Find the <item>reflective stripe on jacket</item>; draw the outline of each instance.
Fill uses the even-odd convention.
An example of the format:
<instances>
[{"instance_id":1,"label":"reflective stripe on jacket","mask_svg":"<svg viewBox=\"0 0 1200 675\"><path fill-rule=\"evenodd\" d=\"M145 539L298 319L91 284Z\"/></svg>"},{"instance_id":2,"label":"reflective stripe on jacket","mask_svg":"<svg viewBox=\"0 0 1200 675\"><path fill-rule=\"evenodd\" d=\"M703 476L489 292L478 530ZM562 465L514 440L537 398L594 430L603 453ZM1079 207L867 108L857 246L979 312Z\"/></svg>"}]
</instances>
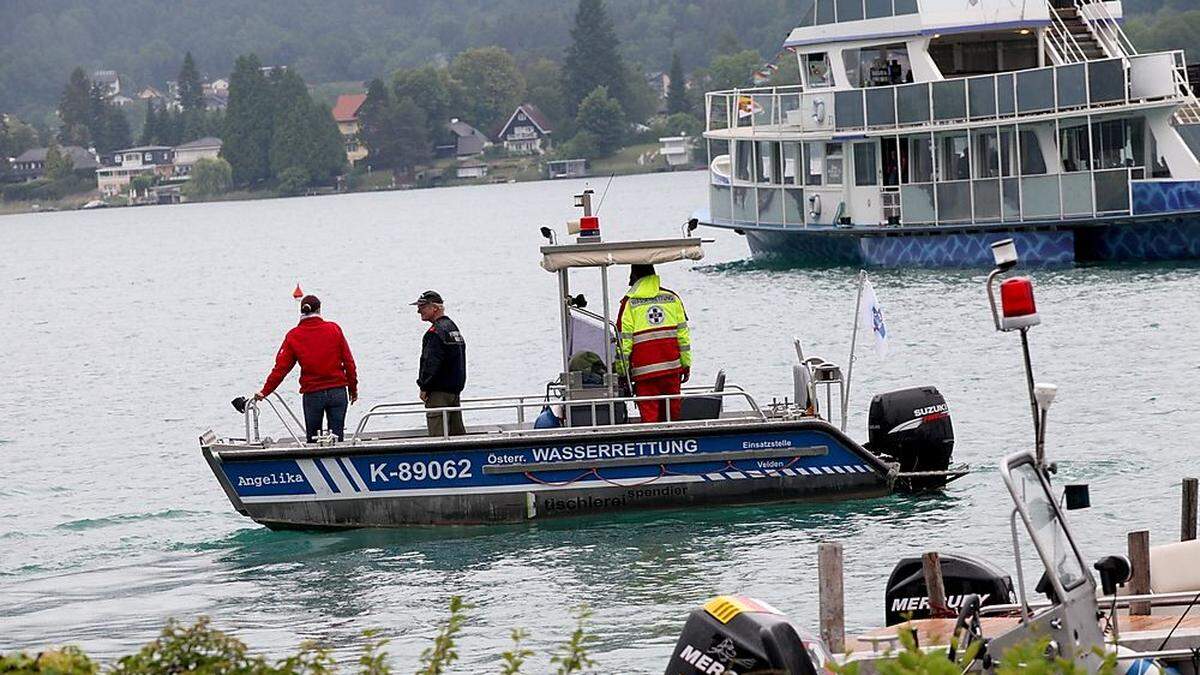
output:
<instances>
[{"instance_id":1,"label":"reflective stripe on jacket","mask_svg":"<svg viewBox=\"0 0 1200 675\"><path fill-rule=\"evenodd\" d=\"M622 300L617 319L617 328L619 335L619 351L622 358L617 364L617 371L624 375L626 362L629 366L631 379L635 381L680 373L692 365L690 336L684 304L673 291L661 287L658 275L649 275L638 280Z\"/></svg>"}]
</instances>

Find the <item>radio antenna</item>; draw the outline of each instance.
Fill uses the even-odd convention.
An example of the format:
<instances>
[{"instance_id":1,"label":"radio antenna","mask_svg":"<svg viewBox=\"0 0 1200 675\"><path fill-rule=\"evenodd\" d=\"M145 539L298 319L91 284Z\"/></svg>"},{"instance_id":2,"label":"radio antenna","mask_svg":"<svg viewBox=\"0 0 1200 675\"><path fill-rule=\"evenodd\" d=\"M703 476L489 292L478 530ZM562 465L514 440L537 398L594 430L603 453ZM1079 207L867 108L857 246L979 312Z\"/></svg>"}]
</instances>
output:
<instances>
[{"instance_id":1,"label":"radio antenna","mask_svg":"<svg viewBox=\"0 0 1200 675\"><path fill-rule=\"evenodd\" d=\"M601 208L604 202L605 197L615 175L615 170L610 176L605 188L602 193L599 205L597 207L595 215L598 215Z\"/></svg>"}]
</instances>

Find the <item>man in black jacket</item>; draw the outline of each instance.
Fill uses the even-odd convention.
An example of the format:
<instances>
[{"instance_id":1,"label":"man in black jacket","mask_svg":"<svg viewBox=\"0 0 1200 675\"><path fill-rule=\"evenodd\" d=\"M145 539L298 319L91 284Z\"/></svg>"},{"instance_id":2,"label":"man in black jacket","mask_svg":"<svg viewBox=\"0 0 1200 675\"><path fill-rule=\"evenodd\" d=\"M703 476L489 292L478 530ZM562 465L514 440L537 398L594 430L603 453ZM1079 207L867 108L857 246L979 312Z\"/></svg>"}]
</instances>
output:
<instances>
[{"instance_id":1,"label":"man in black jacket","mask_svg":"<svg viewBox=\"0 0 1200 675\"><path fill-rule=\"evenodd\" d=\"M443 298L435 291L427 290L414 302L421 319L431 324L423 339L419 373L417 383L420 389L420 398L428 408L456 407L461 405L460 395L465 386L466 374L465 343L455 323L444 314ZM427 425L430 436L463 435L465 431L460 410L443 413L427 413Z\"/></svg>"}]
</instances>

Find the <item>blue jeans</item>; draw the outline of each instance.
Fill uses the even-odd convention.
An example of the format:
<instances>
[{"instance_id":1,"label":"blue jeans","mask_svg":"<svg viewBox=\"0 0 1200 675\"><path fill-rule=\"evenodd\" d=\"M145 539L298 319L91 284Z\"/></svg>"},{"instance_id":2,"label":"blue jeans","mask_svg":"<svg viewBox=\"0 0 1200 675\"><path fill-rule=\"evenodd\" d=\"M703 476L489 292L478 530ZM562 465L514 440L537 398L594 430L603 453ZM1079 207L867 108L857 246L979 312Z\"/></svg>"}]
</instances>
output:
<instances>
[{"instance_id":1,"label":"blue jeans","mask_svg":"<svg viewBox=\"0 0 1200 675\"><path fill-rule=\"evenodd\" d=\"M312 442L321 429L323 417L327 417L329 430L339 441L344 439L344 429L345 419L349 403L347 390L344 386L303 394L302 401L307 441Z\"/></svg>"}]
</instances>

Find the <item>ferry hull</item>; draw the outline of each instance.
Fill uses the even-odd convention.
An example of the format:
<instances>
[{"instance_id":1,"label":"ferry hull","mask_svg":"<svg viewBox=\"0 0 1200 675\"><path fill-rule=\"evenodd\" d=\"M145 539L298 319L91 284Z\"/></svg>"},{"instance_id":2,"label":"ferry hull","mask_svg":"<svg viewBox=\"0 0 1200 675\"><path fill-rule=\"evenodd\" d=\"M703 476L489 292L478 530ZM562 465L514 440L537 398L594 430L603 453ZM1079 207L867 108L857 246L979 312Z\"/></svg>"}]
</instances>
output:
<instances>
[{"instance_id":1,"label":"ferry hull","mask_svg":"<svg viewBox=\"0 0 1200 675\"><path fill-rule=\"evenodd\" d=\"M1200 212L1186 214L1125 219L1120 222L1066 221L1021 229L981 227L974 231L941 232L926 230L896 232L841 230L812 230L773 228L742 228L754 256L779 257L804 265L853 265L884 268L907 267L987 267L992 264L991 243L1006 238L1015 239L1023 264L1048 266L1069 265L1079 262L1163 261L1200 259Z\"/></svg>"},{"instance_id":2,"label":"ferry hull","mask_svg":"<svg viewBox=\"0 0 1200 675\"><path fill-rule=\"evenodd\" d=\"M428 447L334 446L328 448L240 450L211 446L203 448L206 458L237 511L276 530L503 523L644 509L805 500L831 500L883 495L892 491L895 470L825 422L807 421L671 430L595 430L586 434L557 434L530 440L472 445L470 440L432 443Z\"/></svg>"}]
</instances>

